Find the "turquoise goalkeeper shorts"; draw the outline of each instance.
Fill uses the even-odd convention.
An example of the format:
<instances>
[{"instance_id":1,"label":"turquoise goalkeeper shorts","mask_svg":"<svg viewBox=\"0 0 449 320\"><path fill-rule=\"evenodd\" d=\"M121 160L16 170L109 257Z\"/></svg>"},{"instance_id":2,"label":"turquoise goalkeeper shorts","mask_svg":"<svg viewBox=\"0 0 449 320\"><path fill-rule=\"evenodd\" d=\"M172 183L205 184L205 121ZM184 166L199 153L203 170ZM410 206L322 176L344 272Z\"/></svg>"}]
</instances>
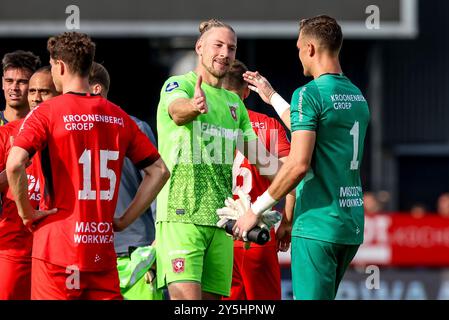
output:
<instances>
[{"instance_id":1,"label":"turquoise goalkeeper shorts","mask_svg":"<svg viewBox=\"0 0 449 320\"><path fill-rule=\"evenodd\" d=\"M349 245L339 244L296 236L292 236L291 247L291 259L292 279L293 295L295 300L331 300L335 299L338 288L346 270L356 253L360 245Z\"/></svg>"}]
</instances>

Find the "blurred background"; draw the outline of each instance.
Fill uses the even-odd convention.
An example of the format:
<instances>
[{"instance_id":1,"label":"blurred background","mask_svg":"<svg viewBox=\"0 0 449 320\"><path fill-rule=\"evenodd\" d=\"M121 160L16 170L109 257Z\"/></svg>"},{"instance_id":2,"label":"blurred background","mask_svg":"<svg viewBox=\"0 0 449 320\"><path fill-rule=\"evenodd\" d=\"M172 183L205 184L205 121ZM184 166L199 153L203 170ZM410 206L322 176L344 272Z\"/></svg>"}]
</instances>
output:
<instances>
[{"instance_id":1,"label":"blurred background","mask_svg":"<svg viewBox=\"0 0 449 320\"><path fill-rule=\"evenodd\" d=\"M269 79L275 89L288 101L295 89L310 80L303 77L296 47L299 19L320 14L327 14L336 18L342 26L345 39L341 55L343 71L363 92L369 103L372 118L366 140L362 174L366 212L365 241L340 287L337 299L449 299L449 96L449 8L449 2L442 0L427 1L411 0L280 0L239 0L152 1L136 0L122 1L62 0L55 2L50 0L10 2L1 0L0 5L0 55L19 49L33 51L47 64L46 40L49 36L72 29L90 34L97 45L96 60L107 68L111 76L110 100L118 104L130 114L147 121L156 133L155 117L161 86L170 75L188 72L196 63L193 51L200 21L214 17L231 24L239 35L237 57L252 70L258 70ZM283 265L283 299L292 299L288 253L279 256ZM245 103L257 111L277 117L274 112L253 94ZM379 286L369 286L376 269L371 266L379 268ZM0 98L0 110L4 105L3 94Z\"/></svg>"}]
</instances>

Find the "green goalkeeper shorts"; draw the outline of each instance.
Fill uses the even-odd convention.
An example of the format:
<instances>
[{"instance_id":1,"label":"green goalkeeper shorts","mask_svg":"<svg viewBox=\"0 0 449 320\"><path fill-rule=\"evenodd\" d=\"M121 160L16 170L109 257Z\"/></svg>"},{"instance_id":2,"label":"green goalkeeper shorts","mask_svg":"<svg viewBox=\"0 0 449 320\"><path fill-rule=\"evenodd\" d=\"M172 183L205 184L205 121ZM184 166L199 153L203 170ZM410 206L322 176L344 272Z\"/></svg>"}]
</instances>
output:
<instances>
[{"instance_id":1,"label":"green goalkeeper shorts","mask_svg":"<svg viewBox=\"0 0 449 320\"><path fill-rule=\"evenodd\" d=\"M165 221L157 223L156 227L157 267L157 281L159 288L164 287L173 282L197 282L201 284L202 291L224 296L229 296L232 281L233 259L233 240L231 236L227 235L224 229L212 226L202 226L188 223L170 222Z\"/></svg>"},{"instance_id":2,"label":"green goalkeeper shorts","mask_svg":"<svg viewBox=\"0 0 449 320\"><path fill-rule=\"evenodd\" d=\"M130 257L117 257L117 267L119 276L121 293L126 300L163 300L163 292L157 288L157 281L154 277L151 279L146 276L147 272L154 272L150 269L155 261L155 249L151 246L137 248L131 255Z\"/></svg>"},{"instance_id":3,"label":"green goalkeeper shorts","mask_svg":"<svg viewBox=\"0 0 449 320\"><path fill-rule=\"evenodd\" d=\"M291 245L291 259L292 279L293 295L295 300L331 300L335 299L339 284L347 268L358 250L359 245L345 245L301 237L296 236L292 236Z\"/></svg>"}]
</instances>

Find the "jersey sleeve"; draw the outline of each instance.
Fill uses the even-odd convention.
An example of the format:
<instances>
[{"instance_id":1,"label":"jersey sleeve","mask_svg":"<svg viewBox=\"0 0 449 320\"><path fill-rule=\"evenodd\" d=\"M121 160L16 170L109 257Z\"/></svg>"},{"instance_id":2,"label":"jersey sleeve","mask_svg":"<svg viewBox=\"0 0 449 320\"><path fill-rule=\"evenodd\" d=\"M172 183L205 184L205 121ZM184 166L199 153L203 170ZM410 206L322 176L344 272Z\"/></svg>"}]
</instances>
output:
<instances>
[{"instance_id":1,"label":"jersey sleeve","mask_svg":"<svg viewBox=\"0 0 449 320\"><path fill-rule=\"evenodd\" d=\"M319 104L314 96L319 93L315 91L312 86L304 86L299 88L293 93L290 110L291 124L291 132L301 130L316 131L320 112L319 108Z\"/></svg>"},{"instance_id":2,"label":"jersey sleeve","mask_svg":"<svg viewBox=\"0 0 449 320\"><path fill-rule=\"evenodd\" d=\"M273 119L273 128L277 130L277 134L278 152L278 158L282 158L288 156L290 151L290 143L287 137L286 131L285 130L283 126L275 119Z\"/></svg>"},{"instance_id":3,"label":"jersey sleeve","mask_svg":"<svg viewBox=\"0 0 449 320\"><path fill-rule=\"evenodd\" d=\"M14 146L20 147L24 149L28 152L30 158L34 155L36 151L41 150L45 147L49 135L50 125L50 118L51 110L47 106L39 105L31 111L29 113L22 124L18 134L14 140Z\"/></svg>"},{"instance_id":4,"label":"jersey sleeve","mask_svg":"<svg viewBox=\"0 0 449 320\"><path fill-rule=\"evenodd\" d=\"M194 88L192 84L184 78L179 76L171 77L164 83L161 91L160 96L161 101L163 101L162 107L168 112L168 107L171 103L177 99L181 98L190 99L194 96Z\"/></svg>"},{"instance_id":5,"label":"jersey sleeve","mask_svg":"<svg viewBox=\"0 0 449 320\"><path fill-rule=\"evenodd\" d=\"M239 128L242 132L242 136L245 142L250 141L257 139L257 136L252 127L251 124L248 112L246 108L243 103L244 102L240 102L239 105L240 115L239 120L240 118Z\"/></svg>"},{"instance_id":6,"label":"jersey sleeve","mask_svg":"<svg viewBox=\"0 0 449 320\"><path fill-rule=\"evenodd\" d=\"M134 121L130 119L129 121L130 125L131 140L127 150L126 155L134 164L138 169L143 169L158 160L160 156L157 150L146 135L142 132Z\"/></svg>"}]
</instances>

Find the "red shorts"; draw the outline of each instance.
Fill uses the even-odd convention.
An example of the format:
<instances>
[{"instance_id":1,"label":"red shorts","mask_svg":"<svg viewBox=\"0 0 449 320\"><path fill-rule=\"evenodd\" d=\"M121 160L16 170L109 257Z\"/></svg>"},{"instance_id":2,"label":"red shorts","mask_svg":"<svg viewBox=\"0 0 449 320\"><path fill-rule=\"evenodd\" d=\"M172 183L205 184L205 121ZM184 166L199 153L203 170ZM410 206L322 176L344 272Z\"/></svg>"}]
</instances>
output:
<instances>
[{"instance_id":1,"label":"red shorts","mask_svg":"<svg viewBox=\"0 0 449 320\"><path fill-rule=\"evenodd\" d=\"M276 247L271 245L267 246L259 246L246 249L242 247L234 247L234 259L233 274L231 290L231 294L229 298L223 298L226 300L281 300L281 283L280 268L277 254Z\"/></svg>"},{"instance_id":2,"label":"red shorts","mask_svg":"<svg viewBox=\"0 0 449 320\"><path fill-rule=\"evenodd\" d=\"M9 257L0 255L0 300L30 300L31 284L31 259L16 259L13 257Z\"/></svg>"},{"instance_id":3,"label":"red shorts","mask_svg":"<svg viewBox=\"0 0 449 320\"><path fill-rule=\"evenodd\" d=\"M36 300L123 300L120 290L118 272L116 268L106 271L94 272L84 271L80 271L55 265L38 259L32 258L31 299Z\"/></svg>"}]
</instances>

